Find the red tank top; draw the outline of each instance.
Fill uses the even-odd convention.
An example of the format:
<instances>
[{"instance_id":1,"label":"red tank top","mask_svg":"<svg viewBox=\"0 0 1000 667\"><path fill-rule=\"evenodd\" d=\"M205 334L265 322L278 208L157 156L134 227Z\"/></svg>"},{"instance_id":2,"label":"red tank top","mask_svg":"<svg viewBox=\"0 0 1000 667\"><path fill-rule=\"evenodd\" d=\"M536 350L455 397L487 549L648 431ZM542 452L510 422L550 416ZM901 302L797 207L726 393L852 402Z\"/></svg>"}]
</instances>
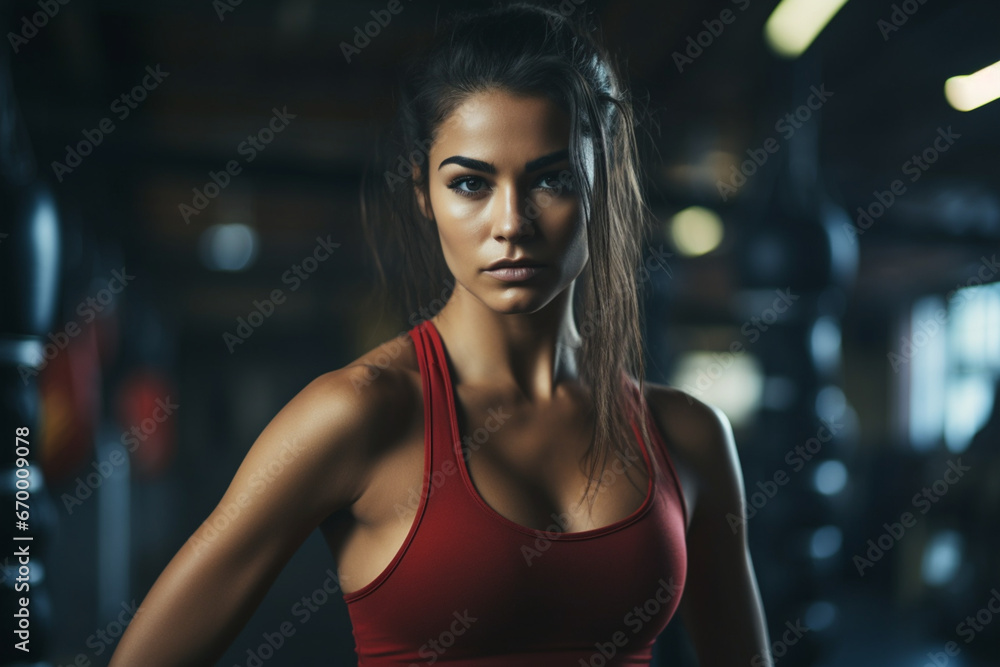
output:
<instances>
[{"instance_id":1,"label":"red tank top","mask_svg":"<svg viewBox=\"0 0 1000 667\"><path fill-rule=\"evenodd\" d=\"M344 596L351 620L360 667L409 666L436 663L467 667L649 665L653 643L678 608L687 566L685 534L687 508L668 452L643 402L643 408L654 444L655 466L631 421L650 475L644 502L632 515L606 526L580 532L562 533L555 514L548 531L536 530L512 522L487 505L471 482L461 447L452 386L443 344L434 325L427 319L408 331L415 345L422 380L425 423L425 457L423 486L417 507L398 508L401 519L412 520L411 528L396 556L371 583ZM620 472L617 483L630 483Z\"/></svg>"}]
</instances>

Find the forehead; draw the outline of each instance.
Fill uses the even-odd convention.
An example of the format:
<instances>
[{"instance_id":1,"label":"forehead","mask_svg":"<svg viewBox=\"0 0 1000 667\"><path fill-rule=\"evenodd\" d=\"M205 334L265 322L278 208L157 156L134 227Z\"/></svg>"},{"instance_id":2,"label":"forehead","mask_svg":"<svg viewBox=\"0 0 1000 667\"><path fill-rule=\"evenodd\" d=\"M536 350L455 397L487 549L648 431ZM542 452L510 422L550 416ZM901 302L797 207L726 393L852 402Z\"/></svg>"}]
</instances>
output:
<instances>
[{"instance_id":1,"label":"forehead","mask_svg":"<svg viewBox=\"0 0 1000 667\"><path fill-rule=\"evenodd\" d=\"M442 122L431 152L444 157L455 154L501 162L506 154L521 164L545 151L566 147L569 142L570 118L554 101L546 97L515 95L502 91L487 91L471 94Z\"/></svg>"}]
</instances>

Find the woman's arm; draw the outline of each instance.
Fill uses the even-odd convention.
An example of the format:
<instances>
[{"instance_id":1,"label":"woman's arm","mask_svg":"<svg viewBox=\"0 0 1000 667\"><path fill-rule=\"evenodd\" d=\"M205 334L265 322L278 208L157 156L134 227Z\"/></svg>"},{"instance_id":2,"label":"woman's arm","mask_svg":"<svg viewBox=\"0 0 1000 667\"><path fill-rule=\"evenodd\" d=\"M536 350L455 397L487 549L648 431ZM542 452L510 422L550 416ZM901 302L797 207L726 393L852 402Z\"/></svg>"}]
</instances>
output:
<instances>
[{"instance_id":1,"label":"woman's arm","mask_svg":"<svg viewBox=\"0 0 1000 667\"><path fill-rule=\"evenodd\" d=\"M651 393L651 404L659 413L660 423L666 425L680 459L694 478L696 492L687 533L687 574L679 612L697 653L700 667L730 667L735 664L753 667L772 667L766 620L747 541L743 476L730 422L720 410L676 389L664 388Z\"/></svg>"},{"instance_id":2,"label":"woman's arm","mask_svg":"<svg viewBox=\"0 0 1000 667\"><path fill-rule=\"evenodd\" d=\"M264 429L247 454L218 505L171 560L144 599L112 657L110 667L138 667L214 665L243 628L286 563L312 531L330 514L351 504L363 492L371 466L374 441L390 437L391 420L385 419L391 381L368 382L364 366L351 366L319 376L287 403ZM199 464L213 465L208 458Z\"/></svg>"}]
</instances>

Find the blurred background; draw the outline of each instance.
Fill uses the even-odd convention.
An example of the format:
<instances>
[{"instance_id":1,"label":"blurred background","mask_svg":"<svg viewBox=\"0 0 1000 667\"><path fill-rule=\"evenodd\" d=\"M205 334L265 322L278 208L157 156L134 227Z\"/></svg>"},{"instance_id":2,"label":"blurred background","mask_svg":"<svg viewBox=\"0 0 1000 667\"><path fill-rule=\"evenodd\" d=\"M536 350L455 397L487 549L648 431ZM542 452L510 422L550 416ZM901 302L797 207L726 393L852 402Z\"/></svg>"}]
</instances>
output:
<instances>
[{"instance_id":1,"label":"blurred background","mask_svg":"<svg viewBox=\"0 0 1000 667\"><path fill-rule=\"evenodd\" d=\"M611 49L620 54L641 111L646 193L658 223L645 266L648 380L677 386L725 410L733 425L744 469L750 542L778 665L903 667L1000 665L1000 264L1000 102L1000 4L990 0L819 1L731 0L562 0L551 7L593 15ZM0 354L3 438L18 441L4 447L2 498L7 508L30 494L30 528L4 521L3 614L17 612L18 582L30 581L30 655L3 642L3 665L102 665L159 572L220 499L241 460L264 426L306 383L410 327L373 298L376 279L359 224L359 178L391 109L393 80L404 54L431 34L437 17L479 2L404 3L386 26L375 21L387 2L34 0L3 3L0 84ZM356 665L347 609L338 595L317 595L335 564L317 531L294 557L219 665ZM696 665L678 617L657 643L654 665ZM268 652L264 637L289 620L297 630L278 651ZM30 573L19 572L15 536L32 535ZM17 464L29 451L30 481ZM305 621L300 613L305 598L315 607Z\"/></svg>"}]
</instances>

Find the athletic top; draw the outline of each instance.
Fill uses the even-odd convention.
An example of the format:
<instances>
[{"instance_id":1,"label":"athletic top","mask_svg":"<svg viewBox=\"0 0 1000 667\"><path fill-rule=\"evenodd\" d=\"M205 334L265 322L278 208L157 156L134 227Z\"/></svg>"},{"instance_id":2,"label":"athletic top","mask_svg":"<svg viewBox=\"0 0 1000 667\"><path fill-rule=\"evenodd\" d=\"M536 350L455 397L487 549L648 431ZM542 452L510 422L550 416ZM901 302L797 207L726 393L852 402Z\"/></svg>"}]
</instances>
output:
<instances>
[{"instance_id":1,"label":"athletic top","mask_svg":"<svg viewBox=\"0 0 1000 667\"><path fill-rule=\"evenodd\" d=\"M642 401L655 449L653 467L634 420L630 420L650 474L644 503L629 516L604 527L578 532L561 532L556 513L548 530L535 530L512 522L487 505L474 487L465 464L456 417L454 393L441 337L428 319L408 331L415 345L423 386L425 461L423 483L418 506L397 507L402 520L414 520L407 536L392 561L370 584L343 596L351 619L359 667L406 666L436 663L464 667L650 665L653 643L678 608L686 575L686 506L677 477L662 439ZM610 463L605 474L608 483L629 483L622 473L614 474Z\"/></svg>"}]
</instances>

